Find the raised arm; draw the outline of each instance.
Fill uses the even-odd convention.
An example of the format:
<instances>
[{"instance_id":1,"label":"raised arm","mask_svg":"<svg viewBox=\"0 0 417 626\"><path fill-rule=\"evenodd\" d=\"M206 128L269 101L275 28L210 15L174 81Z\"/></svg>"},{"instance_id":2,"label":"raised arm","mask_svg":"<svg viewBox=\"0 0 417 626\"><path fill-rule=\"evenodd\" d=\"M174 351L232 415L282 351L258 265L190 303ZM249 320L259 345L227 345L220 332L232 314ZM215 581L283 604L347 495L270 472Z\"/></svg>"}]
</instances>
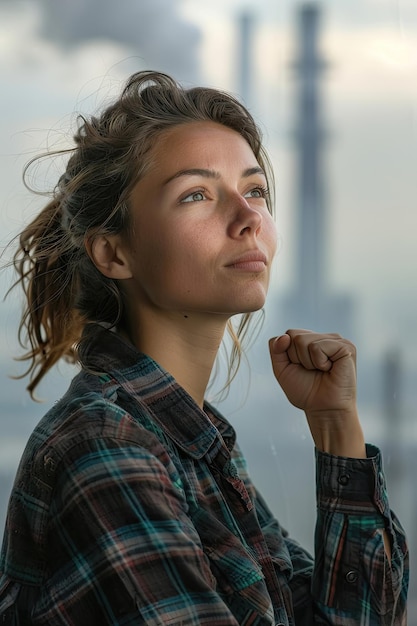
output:
<instances>
[{"instance_id":1,"label":"raised arm","mask_svg":"<svg viewBox=\"0 0 417 626\"><path fill-rule=\"evenodd\" d=\"M348 626L362 623L372 625L380 624L401 625L406 623L406 600L408 584L408 552L403 530L395 516L390 512L379 450L371 446L366 446L356 408L356 352L353 344L337 335L321 335L303 330L292 330L270 342L272 364L275 375L291 403L305 411L316 449L317 469L317 500L318 512L315 541L315 564L312 585L312 598L316 623Z\"/></svg>"}]
</instances>

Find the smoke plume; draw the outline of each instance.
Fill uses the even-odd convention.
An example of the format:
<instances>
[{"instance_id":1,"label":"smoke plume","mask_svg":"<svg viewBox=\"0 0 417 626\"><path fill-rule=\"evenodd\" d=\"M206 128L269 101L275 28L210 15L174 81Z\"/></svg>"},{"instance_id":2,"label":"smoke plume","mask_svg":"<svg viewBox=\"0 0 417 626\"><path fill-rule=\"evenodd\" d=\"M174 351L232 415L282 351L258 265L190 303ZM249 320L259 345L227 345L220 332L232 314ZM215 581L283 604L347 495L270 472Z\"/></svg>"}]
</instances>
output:
<instances>
[{"instance_id":1,"label":"smoke plume","mask_svg":"<svg viewBox=\"0 0 417 626\"><path fill-rule=\"evenodd\" d=\"M165 71L174 75L176 79L194 82L198 81L198 55L201 36L199 29L180 15L180 0L101 0L39 0L43 15L42 36L63 47L72 47L96 39L113 41L127 46L132 54L137 54L143 61L145 68Z\"/></svg>"}]
</instances>

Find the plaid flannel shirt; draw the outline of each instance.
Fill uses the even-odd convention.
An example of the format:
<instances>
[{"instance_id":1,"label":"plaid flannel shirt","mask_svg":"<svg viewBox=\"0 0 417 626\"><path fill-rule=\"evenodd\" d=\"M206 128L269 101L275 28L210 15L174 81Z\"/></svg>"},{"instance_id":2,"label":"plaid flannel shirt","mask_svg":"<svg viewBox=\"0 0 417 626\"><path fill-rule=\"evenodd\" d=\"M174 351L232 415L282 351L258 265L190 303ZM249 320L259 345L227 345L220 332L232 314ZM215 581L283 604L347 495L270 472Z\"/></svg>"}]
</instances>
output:
<instances>
[{"instance_id":1,"label":"plaid flannel shirt","mask_svg":"<svg viewBox=\"0 0 417 626\"><path fill-rule=\"evenodd\" d=\"M378 449L368 445L368 459L354 460L316 453L318 517L316 527L316 561L278 524L250 480L231 425L208 403L202 411L172 377L149 357L139 353L114 333L102 329L84 359L86 366L74 379L67 393L44 417L31 435L19 467L10 500L0 564L0 622L7 625L89 626L110 624L120 626L257 626L282 625L405 626L408 575L407 550L403 531L395 516L390 513ZM392 543L392 563L386 559L381 529L386 528Z\"/></svg>"}]
</instances>

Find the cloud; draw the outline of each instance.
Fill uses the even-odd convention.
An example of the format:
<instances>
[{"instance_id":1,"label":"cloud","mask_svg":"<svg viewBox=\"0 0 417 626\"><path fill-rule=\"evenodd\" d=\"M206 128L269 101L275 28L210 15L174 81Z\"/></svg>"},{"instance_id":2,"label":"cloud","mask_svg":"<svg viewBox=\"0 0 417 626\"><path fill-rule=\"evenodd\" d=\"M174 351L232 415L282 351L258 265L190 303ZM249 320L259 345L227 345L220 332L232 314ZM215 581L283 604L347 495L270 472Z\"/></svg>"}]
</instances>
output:
<instances>
[{"instance_id":1,"label":"cloud","mask_svg":"<svg viewBox=\"0 0 417 626\"><path fill-rule=\"evenodd\" d=\"M112 0L70 0L39 0L43 13L41 35L61 47L72 47L94 40L107 40L125 45L142 58L147 68L160 70L174 74L179 80L196 81L198 76L199 56L199 47L201 36L199 28L180 15L180 2L176 0L125 0L117 3Z\"/></svg>"}]
</instances>

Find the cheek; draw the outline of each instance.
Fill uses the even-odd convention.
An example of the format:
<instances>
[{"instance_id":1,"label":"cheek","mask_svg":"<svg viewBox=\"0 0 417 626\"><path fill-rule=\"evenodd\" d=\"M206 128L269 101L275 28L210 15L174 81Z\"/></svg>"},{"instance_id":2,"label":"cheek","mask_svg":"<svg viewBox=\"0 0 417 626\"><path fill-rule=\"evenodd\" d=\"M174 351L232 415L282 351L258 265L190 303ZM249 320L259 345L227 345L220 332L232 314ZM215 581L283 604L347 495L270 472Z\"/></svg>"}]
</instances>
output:
<instances>
[{"instance_id":1,"label":"cheek","mask_svg":"<svg viewBox=\"0 0 417 626\"><path fill-rule=\"evenodd\" d=\"M278 242L278 233L276 225L274 220L272 216L268 212L268 216L265 218L264 225L264 237L272 256L276 254Z\"/></svg>"},{"instance_id":2,"label":"cheek","mask_svg":"<svg viewBox=\"0 0 417 626\"><path fill-rule=\"evenodd\" d=\"M156 285L163 289L169 289L171 285L177 287L183 282L189 280L196 273L196 269L199 265L199 257L204 256L203 250L205 246L204 239L204 234L200 232L195 232L191 233L183 229L179 230L174 228L164 233L155 233L155 236L147 246L146 259L146 271L152 282Z\"/></svg>"},{"instance_id":3,"label":"cheek","mask_svg":"<svg viewBox=\"0 0 417 626\"><path fill-rule=\"evenodd\" d=\"M220 236L218 225L212 220L194 220L188 219L185 223L177 224L175 228L165 236L165 244L170 251L171 259L171 263L186 263L197 264L202 261L206 263L207 259L216 249L219 245Z\"/></svg>"}]
</instances>

